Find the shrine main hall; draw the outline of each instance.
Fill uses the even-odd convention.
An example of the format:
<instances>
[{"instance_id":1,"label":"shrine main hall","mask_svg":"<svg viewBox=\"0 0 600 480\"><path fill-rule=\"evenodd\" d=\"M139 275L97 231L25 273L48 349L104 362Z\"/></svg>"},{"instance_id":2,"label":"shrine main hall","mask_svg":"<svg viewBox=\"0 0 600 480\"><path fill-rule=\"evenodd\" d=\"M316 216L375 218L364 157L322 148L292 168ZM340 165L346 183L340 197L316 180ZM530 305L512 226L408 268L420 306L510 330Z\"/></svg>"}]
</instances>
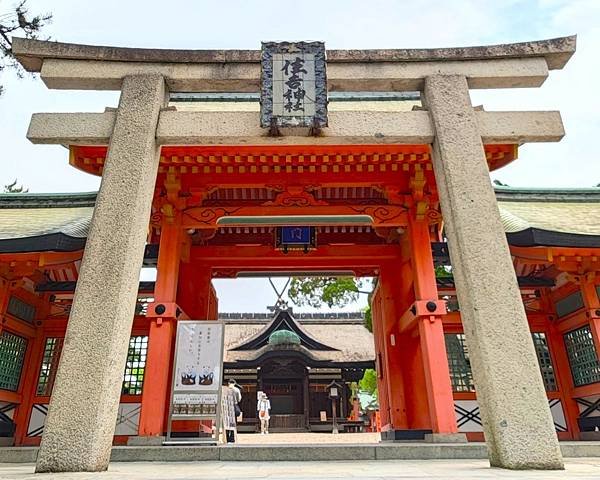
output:
<instances>
[{"instance_id":1,"label":"shrine main hall","mask_svg":"<svg viewBox=\"0 0 600 480\"><path fill-rule=\"evenodd\" d=\"M376 367L383 442L415 440L445 444L485 440L491 465L506 468L562 469L563 463L559 440L594 440L600 425L600 189L524 189L492 184L489 174L518 159L519 149L528 142L558 142L565 134L559 111L489 111L471 104L469 89L541 88L550 71L564 68L575 51L575 36L525 43L482 47L421 50L326 50L320 42L265 43L262 50L197 51L116 48L15 39L14 52L19 62L52 89L121 91L119 106L100 113L39 113L32 116L27 136L32 143L63 145L70 166L103 178L99 192L75 194L0 194L0 438L5 445L39 445L37 472L106 470L113 444L161 444L167 428L175 334L178 321L224 319L234 326L236 318L220 313L212 279L250 276L295 275L374 277L377 285L371 297L373 346L366 349L360 321L338 318L326 327L327 319L262 318L248 323L252 336L231 339L226 367L232 375L244 369L254 389L261 355L293 357L304 370L307 412L312 392L319 392L318 368L326 369L327 380L355 381L364 368ZM141 267L156 268L156 282L139 282ZM301 232L299 243L285 238L290 226ZM312 413L298 424L310 429Z\"/></svg>"}]
</instances>

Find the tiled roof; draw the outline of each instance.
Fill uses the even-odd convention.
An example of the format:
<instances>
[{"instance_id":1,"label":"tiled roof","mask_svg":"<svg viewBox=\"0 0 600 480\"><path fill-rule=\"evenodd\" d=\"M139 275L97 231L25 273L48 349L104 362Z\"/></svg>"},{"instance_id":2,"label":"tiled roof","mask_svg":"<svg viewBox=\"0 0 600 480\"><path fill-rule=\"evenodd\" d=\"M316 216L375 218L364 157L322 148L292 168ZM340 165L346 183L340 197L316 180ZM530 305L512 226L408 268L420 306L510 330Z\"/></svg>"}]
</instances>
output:
<instances>
[{"instance_id":1,"label":"tiled roof","mask_svg":"<svg viewBox=\"0 0 600 480\"><path fill-rule=\"evenodd\" d=\"M496 187L496 194L502 221L509 238L509 243L516 245L551 245L600 247L600 188L574 189L516 189L508 187Z\"/></svg>"},{"instance_id":2,"label":"tiled roof","mask_svg":"<svg viewBox=\"0 0 600 480\"><path fill-rule=\"evenodd\" d=\"M58 250L77 250L83 248L90 227L96 195L95 191L90 193L56 194L0 194L0 251L8 252Z\"/></svg>"},{"instance_id":3,"label":"tiled roof","mask_svg":"<svg viewBox=\"0 0 600 480\"><path fill-rule=\"evenodd\" d=\"M576 189L529 189L495 186L498 203L504 227L512 244L531 245L559 244L566 246L600 246L600 188ZM28 251L62 249L73 250L82 248L90 225L96 192L83 193L39 194L0 194L0 251ZM553 238L547 232L556 234ZM525 233L529 236L523 239Z\"/></svg>"},{"instance_id":4,"label":"tiled roof","mask_svg":"<svg viewBox=\"0 0 600 480\"><path fill-rule=\"evenodd\" d=\"M311 350L307 352L314 360L334 363L365 362L374 361L375 357L373 336L360 322L341 324L336 322L330 323L327 319L323 319L321 324L299 322L309 335L321 342L336 349L332 351L325 351ZM238 361L251 361L259 357L268 346L258 351L254 350L238 351L231 350L249 338L258 334L268 324L252 321L248 323L226 323L225 330L225 362L230 363Z\"/></svg>"}]
</instances>

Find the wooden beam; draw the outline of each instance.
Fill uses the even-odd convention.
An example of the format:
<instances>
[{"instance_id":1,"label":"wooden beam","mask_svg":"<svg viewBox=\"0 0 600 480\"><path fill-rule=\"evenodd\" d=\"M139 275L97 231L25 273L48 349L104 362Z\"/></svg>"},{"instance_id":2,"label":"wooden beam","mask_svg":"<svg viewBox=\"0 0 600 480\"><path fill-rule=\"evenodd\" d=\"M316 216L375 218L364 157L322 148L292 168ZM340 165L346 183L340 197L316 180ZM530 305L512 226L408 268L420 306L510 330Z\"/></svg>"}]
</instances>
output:
<instances>
[{"instance_id":1,"label":"wooden beam","mask_svg":"<svg viewBox=\"0 0 600 480\"><path fill-rule=\"evenodd\" d=\"M241 246L237 245L229 246L191 246L190 262L200 265L207 265L217 269L231 268L235 269L260 271L290 269L298 269L299 265L304 270L343 269L352 270L356 268L378 268L384 262L399 259L399 250L397 245L333 245L319 246L316 250L305 253L298 251L291 251L286 254L281 251L274 250L272 246Z\"/></svg>"},{"instance_id":2,"label":"wooden beam","mask_svg":"<svg viewBox=\"0 0 600 480\"><path fill-rule=\"evenodd\" d=\"M213 228L218 225L219 221L239 219L239 225L249 224L262 226L281 225L281 222L274 223L275 218L288 217L311 217L307 221L314 226L319 224L318 216L322 216L327 218L326 224L332 223L332 217L356 217L361 221L360 225L371 226L384 226L388 227L403 226L408 223L407 208L397 205L387 205L324 205L290 206L278 205L268 206L262 205L256 206L198 207L190 208L184 211L182 224L184 229L201 228ZM233 222L228 222L226 226L232 226ZM275 217L271 221L270 217ZM247 219L248 223L243 222Z\"/></svg>"}]
</instances>

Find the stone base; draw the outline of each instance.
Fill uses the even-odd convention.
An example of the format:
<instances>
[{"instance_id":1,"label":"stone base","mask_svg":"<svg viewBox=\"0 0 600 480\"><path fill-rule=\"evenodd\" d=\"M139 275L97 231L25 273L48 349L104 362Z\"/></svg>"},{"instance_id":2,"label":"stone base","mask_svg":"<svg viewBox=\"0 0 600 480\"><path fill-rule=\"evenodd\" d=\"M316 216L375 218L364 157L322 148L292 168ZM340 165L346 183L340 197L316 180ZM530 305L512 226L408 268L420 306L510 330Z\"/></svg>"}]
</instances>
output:
<instances>
[{"instance_id":1,"label":"stone base","mask_svg":"<svg viewBox=\"0 0 600 480\"><path fill-rule=\"evenodd\" d=\"M466 434L462 433L442 434L438 433L429 433L424 436L425 442L430 443L466 443L468 442Z\"/></svg>"},{"instance_id":2,"label":"stone base","mask_svg":"<svg viewBox=\"0 0 600 480\"><path fill-rule=\"evenodd\" d=\"M130 446L162 446L165 440L165 436L131 436L128 438L127 445Z\"/></svg>"},{"instance_id":3,"label":"stone base","mask_svg":"<svg viewBox=\"0 0 600 480\"><path fill-rule=\"evenodd\" d=\"M233 444L217 446L149 446L145 447L117 446L112 448L111 462L187 462L210 461L296 461L397 460L470 459L486 459L488 454L485 443L451 444L435 444L419 442L372 444L350 444L328 445L323 444L303 445L247 445ZM600 458L600 442L559 442L565 458ZM38 447L1 447L0 452L0 463L35 463Z\"/></svg>"},{"instance_id":4,"label":"stone base","mask_svg":"<svg viewBox=\"0 0 600 480\"><path fill-rule=\"evenodd\" d=\"M585 441L600 441L600 431L587 431L583 432L580 432L580 440Z\"/></svg>"},{"instance_id":5,"label":"stone base","mask_svg":"<svg viewBox=\"0 0 600 480\"><path fill-rule=\"evenodd\" d=\"M427 429L408 429L406 430L389 430L381 432L381 438L382 442L391 442L414 441L422 441L425 439L425 435L433 433L432 431Z\"/></svg>"},{"instance_id":6,"label":"stone base","mask_svg":"<svg viewBox=\"0 0 600 480\"><path fill-rule=\"evenodd\" d=\"M14 444L14 437L0 437L0 446L3 447L13 446Z\"/></svg>"}]
</instances>

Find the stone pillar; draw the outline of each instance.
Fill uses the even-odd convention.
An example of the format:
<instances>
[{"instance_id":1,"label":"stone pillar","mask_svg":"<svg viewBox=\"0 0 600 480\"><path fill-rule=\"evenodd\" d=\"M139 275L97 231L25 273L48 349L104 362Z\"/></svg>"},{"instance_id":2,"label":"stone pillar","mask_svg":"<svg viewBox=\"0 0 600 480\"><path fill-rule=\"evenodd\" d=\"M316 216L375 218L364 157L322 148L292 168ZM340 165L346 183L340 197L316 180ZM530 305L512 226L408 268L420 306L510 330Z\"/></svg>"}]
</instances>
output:
<instances>
[{"instance_id":1,"label":"stone pillar","mask_svg":"<svg viewBox=\"0 0 600 480\"><path fill-rule=\"evenodd\" d=\"M425 98L435 130L433 150L433 164L443 215L466 340L468 345L490 462L492 466L515 469L563 469L563 463L536 356L507 243L489 176L488 168L476 118L470 100L466 77L457 75L435 75L425 79Z\"/></svg>"},{"instance_id":2,"label":"stone pillar","mask_svg":"<svg viewBox=\"0 0 600 480\"><path fill-rule=\"evenodd\" d=\"M125 76L113 132L110 141L100 190L97 199L67 328L64 346L57 374L35 472L104 471L108 466L116 421L125 364L138 290L139 273L141 268L159 159L159 149L154 138L160 110L165 104L166 94L164 79L160 74Z\"/></svg>"}]
</instances>

